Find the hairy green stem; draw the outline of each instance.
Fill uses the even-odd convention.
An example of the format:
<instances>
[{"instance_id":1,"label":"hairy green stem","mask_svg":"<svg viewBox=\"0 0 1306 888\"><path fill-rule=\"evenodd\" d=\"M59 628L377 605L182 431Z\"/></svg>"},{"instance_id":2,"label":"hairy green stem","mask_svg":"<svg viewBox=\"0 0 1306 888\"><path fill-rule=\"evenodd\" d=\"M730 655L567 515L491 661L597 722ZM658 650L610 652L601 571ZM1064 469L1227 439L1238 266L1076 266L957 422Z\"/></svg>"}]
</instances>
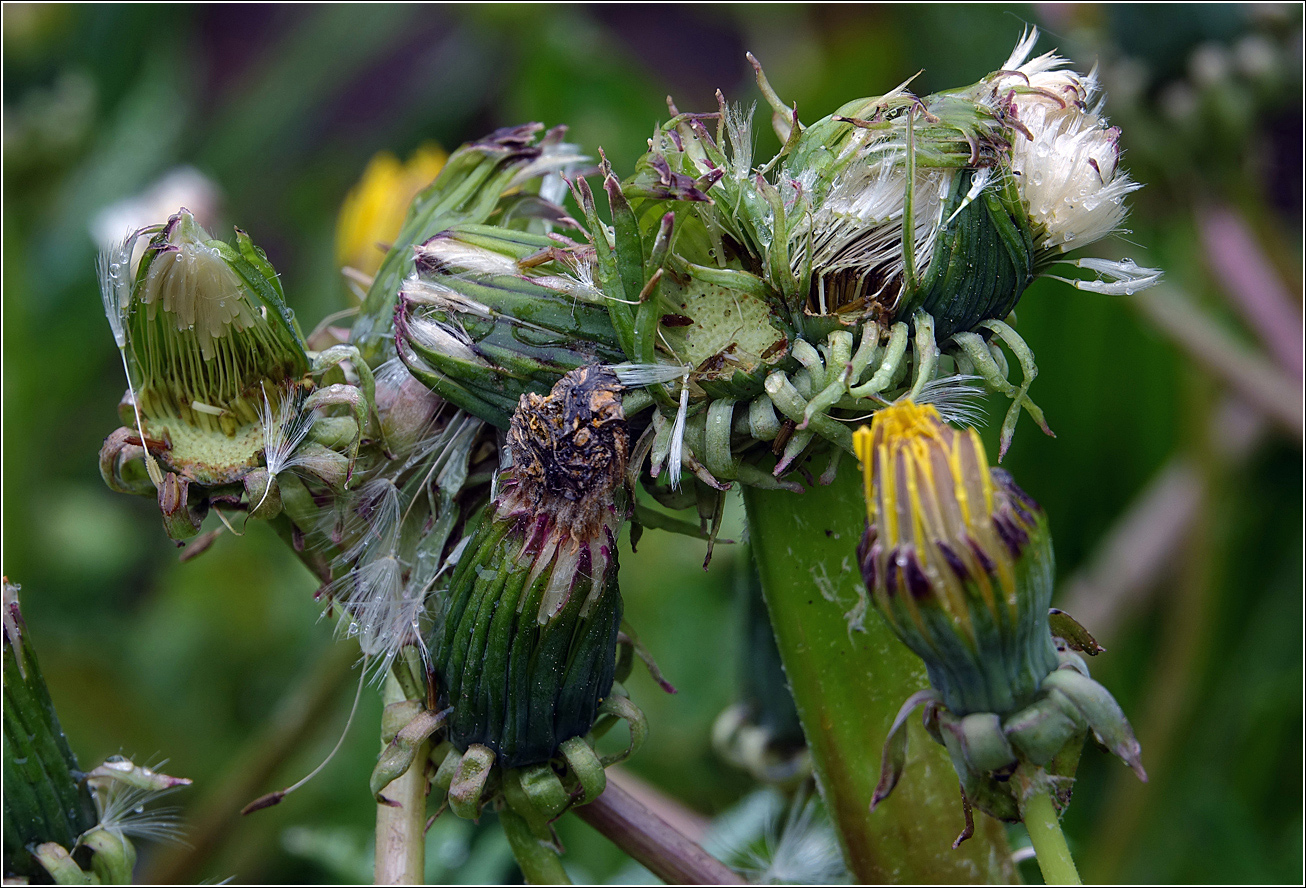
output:
<instances>
[{"instance_id":1,"label":"hairy green stem","mask_svg":"<svg viewBox=\"0 0 1306 888\"><path fill-rule=\"evenodd\" d=\"M562 865L558 853L550 846L539 840L533 833L524 819L507 807L499 811L500 823L526 883L531 885L572 884Z\"/></svg>"},{"instance_id":2,"label":"hairy green stem","mask_svg":"<svg viewBox=\"0 0 1306 888\"><path fill-rule=\"evenodd\" d=\"M1061 828L1058 816L1050 794L1046 791L1039 791L1025 801L1023 812L1024 820L1046 884L1078 885L1082 883Z\"/></svg>"},{"instance_id":3,"label":"hairy green stem","mask_svg":"<svg viewBox=\"0 0 1306 888\"><path fill-rule=\"evenodd\" d=\"M379 885L396 884L422 884L424 879L426 796L428 785L426 770L428 744L423 742L408 770L382 789L377 809L374 883ZM386 704L401 702L408 697L392 674L386 680L384 699Z\"/></svg>"},{"instance_id":4,"label":"hairy green stem","mask_svg":"<svg viewBox=\"0 0 1306 888\"><path fill-rule=\"evenodd\" d=\"M890 798L870 813L884 741L899 707L909 695L929 684L923 666L873 611L864 610L865 592L854 552L867 518L856 463L846 459L833 484L813 487L802 494L744 488L750 537L781 656L813 759L817 783L841 840L845 857L855 882L1010 882L1014 874L1002 824L988 817L978 818L974 836L954 851L951 846L964 824L955 775L945 751L916 724L911 725L908 770Z\"/></svg>"}]
</instances>

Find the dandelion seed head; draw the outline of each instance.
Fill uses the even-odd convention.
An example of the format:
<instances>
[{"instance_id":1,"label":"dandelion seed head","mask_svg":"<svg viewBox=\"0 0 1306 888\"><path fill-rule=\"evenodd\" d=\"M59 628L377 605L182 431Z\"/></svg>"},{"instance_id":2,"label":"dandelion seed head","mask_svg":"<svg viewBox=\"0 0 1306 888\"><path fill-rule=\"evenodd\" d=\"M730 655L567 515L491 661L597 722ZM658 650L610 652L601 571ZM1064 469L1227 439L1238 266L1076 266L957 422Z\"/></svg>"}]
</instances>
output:
<instances>
[{"instance_id":1,"label":"dandelion seed head","mask_svg":"<svg viewBox=\"0 0 1306 888\"><path fill-rule=\"evenodd\" d=\"M1036 28L1026 32L1001 72L991 78L992 89L983 100L993 108L1009 102L1009 111L1016 119L1011 162L1021 194L1028 206L1041 250L1067 251L1093 242L1118 230L1126 214L1125 196L1141 186L1119 169L1119 133L1100 113L1101 106L1089 107L1099 92L1095 70L1084 76L1068 68L1067 60L1051 52L1027 61L1039 34Z\"/></svg>"}]
</instances>

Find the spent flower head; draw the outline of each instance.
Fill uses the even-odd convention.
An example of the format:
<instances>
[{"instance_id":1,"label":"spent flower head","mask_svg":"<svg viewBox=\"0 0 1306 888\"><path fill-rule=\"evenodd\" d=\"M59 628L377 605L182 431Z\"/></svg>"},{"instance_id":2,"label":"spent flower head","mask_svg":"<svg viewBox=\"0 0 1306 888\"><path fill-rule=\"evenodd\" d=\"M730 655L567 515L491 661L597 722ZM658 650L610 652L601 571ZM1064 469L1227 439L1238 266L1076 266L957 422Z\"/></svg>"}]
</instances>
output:
<instances>
[{"instance_id":1,"label":"spent flower head","mask_svg":"<svg viewBox=\"0 0 1306 888\"><path fill-rule=\"evenodd\" d=\"M163 447L148 446L170 470L199 483L231 482L254 464L265 437L262 417L268 392L279 392L284 382L301 377L308 369L308 360L293 316L286 307L276 275L261 252L238 229L236 247L212 239L185 210L175 215L151 238L131 287L119 286L127 246L108 265L108 278L114 282L113 307L125 314L126 353L131 377L139 381L135 396L143 419L143 434ZM281 410L280 398L272 410Z\"/></svg>"}]
</instances>

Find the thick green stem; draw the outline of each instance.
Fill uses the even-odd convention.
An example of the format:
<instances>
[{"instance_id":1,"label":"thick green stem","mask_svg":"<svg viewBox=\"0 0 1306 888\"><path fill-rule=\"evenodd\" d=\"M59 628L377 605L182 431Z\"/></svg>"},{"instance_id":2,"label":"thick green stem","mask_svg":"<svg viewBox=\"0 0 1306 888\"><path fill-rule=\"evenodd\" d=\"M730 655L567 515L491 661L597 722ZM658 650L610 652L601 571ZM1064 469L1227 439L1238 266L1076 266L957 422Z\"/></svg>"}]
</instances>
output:
<instances>
[{"instance_id":1,"label":"thick green stem","mask_svg":"<svg viewBox=\"0 0 1306 888\"><path fill-rule=\"evenodd\" d=\"M964 824L955 775L945 751L915 723L911 727L907 771L892 795L872 813L869 807L878 776L883 743L898 709L909 695L929 685L922 662L898 641L873 609L855 618L865 593L854 552L867 518L855 462L846 459L833 485L812 487L801 495L747 487L744 491L751 540L784 667L810 749L820 791L837 828L850 870L856 882L1010 882L1014 874L1002 824L985 816L978 819L974 836L954 851L951 846Z\"/></svg>"},{"instance_id":2,"label":"thick green stem","mask_svg":"<svg viewBox=\"0 0 1306 888\"><path fill-rule=\"evenodd\" d=\"M1050 794L1041 790L1025 801L1023 813L1024 820L1046 884L1078 885L1082 883L1061 828L1058 816Z\"/></svg>"},{"instance_id":3,"label":"thick green stem","mask_svg":"<svg viewBox=\"0 0 1306 888\"><path fill-rule=\"evenodd\" d=\"M411 767L402 775L383 788L380 795L385 801L377 804L376 841L374 883L379 885L394 884L422 884L424 880L425 824L427 782L426 765L429 744L423 743L418 750ZM393 675L388 675L384 698L387 705L405 700L407 696Z\"/></svg>"},{"instance_id":4,"label":"thick green stem","mask_svg":"<svg viewBox=\"0 0 1306 888\"><path fill-rule=\"evenodd\" d=\"M532 832L525 820L507 807L499 811L500 823L526 883L531 885L572 884L561 863L559 855L553 848L538 839Z\"/></svg>"}]
</instances>

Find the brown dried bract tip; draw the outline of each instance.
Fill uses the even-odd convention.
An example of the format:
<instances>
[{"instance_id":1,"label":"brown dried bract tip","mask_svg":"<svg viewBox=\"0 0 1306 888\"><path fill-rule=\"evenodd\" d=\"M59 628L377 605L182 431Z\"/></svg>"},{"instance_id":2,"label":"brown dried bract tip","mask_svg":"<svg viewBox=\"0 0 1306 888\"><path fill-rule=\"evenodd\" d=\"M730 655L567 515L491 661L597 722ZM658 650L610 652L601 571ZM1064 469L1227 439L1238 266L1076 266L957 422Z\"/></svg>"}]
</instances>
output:
<instances>
[{"instance_id":1,"label":"brown dried bract tip","mask_svg":"<svg viewBox=\"0 0 1306 888\"><path fill-rule=\"evenodd\" d=\"M569 372L556 383L547 397L530 393L521 397L506 438L513 461L513 472L522 492L541 505L559 499L571 503L606 504L625 475L629 448L629 435L620 398L621 386L614 373L599 366L588 366Z\"/></svg>"}]
</instances>

